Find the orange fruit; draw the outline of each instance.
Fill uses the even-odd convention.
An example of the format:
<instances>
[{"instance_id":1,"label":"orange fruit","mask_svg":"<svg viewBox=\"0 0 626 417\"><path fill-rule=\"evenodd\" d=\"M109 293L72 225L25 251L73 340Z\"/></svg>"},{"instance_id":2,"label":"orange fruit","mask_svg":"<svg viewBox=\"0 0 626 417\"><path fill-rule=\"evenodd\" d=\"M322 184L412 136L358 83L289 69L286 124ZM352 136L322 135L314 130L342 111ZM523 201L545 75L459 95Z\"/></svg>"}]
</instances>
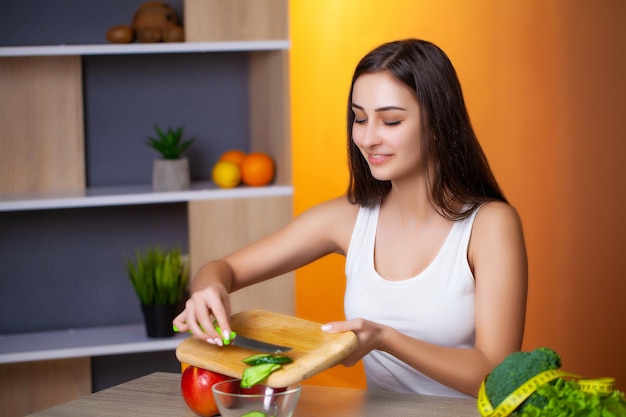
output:
<instances>
[{"instance_id":1,"label":"orange fruit","mask_svg":"<svg viewBox=\"0 0 626 417\"><path fill-rule=\"evenodd\" d=\"M260 152L255 152L247 155L243 160L240 165L242 180L246 185L253 186L263 186L268 184L274 179L275 167L272 158L267 154Z\"/></svg>"},{"instance_id":2,"label":"orange fruit","mask_svg":"<svg viewBox=\"0 0 626 417\"><path fill-rule=\"evenodd\" d=\"M212 177L213 181L218 187L225 188L231 188L235 187L240 184L241 180L241 172L239 166L232 162L224 161L218 161L214 166L212 172Z\"/></svg>"},{"instance_id":3,"label":"orange fruit","mask_svg":"<svg viewBox=\"0 0 626 417\"><path fill-rule=\"evenodd\" d=\"M225 152L220 156L219 161L225 161L234 163L239 166L240 166L242 162L246 155L243 151L235 149L233 149Z\"/></svg>"}]
</instances>

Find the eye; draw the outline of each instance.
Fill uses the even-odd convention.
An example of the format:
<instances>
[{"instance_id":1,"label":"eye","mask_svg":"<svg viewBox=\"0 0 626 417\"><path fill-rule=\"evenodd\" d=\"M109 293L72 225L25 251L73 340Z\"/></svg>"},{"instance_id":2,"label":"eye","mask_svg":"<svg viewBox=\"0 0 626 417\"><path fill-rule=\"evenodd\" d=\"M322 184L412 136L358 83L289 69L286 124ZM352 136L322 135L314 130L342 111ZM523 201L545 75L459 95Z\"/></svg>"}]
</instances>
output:
<instances>
[{"instance_id":1,"label":"eye","mask_svg":"<svg viewBox=\"0 0 626 417\"><path fill-rule=\"evenodd\" d=\"M395 120L393 121L384 121L384 124L387 126L396 126L401 124L401 120Z\"/></svg>"},{"instance_id":2,"label":"eye","mask_svg":"<svg viewBox=\"0 0 626 417\"><path fill-rule=\"evenodd\" d=\"M353 122L355 124L364 124L367 120L366 116L363 113L363 112L357 110L353 110L353 115L354 119Z\"/></svg>"}]
</instances>

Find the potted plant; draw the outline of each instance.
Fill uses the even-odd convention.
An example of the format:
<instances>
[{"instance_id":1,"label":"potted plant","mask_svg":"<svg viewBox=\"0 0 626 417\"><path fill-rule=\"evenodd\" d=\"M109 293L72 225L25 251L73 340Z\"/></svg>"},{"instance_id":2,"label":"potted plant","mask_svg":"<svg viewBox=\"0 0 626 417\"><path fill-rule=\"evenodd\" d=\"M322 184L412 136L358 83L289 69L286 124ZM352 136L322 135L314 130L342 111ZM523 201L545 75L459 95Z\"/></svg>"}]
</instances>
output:
<instances>
[{"instance_id":1,"label":"potted plant","mask_svg":"<svg viewBox=\"0 0 626 417\"><path fill-rule=\"evenodd\" d=\"M157 137L148 137L147 144L161 154L162 158L155 159L153 164L152 185L154 191L176 191L188 189L190 182L189 164L187 158L180 155L188 149L195 139L182 140L184 129L182 126L175 129L170 127L165 132L156 125L154 126L157 133Z\"/></svg>"},{"instance_id":2,"label":"potted plant","mask_svg":"<svg viewBox=\"0 0 626 417\"><path fill-rule=\"evenodd\" d=\"M166 337L173 336L172 320L181 309L185 295L189 274L188 263L181 253L180 247L164 250L157 245L147 248L144 252L137 249L135 257L127 261L127 269L129 278L140 301L145 321L147 334L150 337Z\"/></svg>"}]
</instances>

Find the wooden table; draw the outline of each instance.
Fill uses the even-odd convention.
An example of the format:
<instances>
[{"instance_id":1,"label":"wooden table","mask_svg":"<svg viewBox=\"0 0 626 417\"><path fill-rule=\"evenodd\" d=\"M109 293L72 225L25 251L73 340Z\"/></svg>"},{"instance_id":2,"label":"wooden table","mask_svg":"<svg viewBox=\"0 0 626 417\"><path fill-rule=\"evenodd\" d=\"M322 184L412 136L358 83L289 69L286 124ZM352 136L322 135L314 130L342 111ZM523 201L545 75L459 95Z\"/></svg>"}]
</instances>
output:
<instances>
[{"instance_id":1,"label":"wooden table","mask_svg":"<svg viewBox=\"0 0 626 417\"><path fill-rule=\"evenodd\" d=\"M369 393L365 390L303 385L301 396L293 417L398 417L409 416L432 417L479 417L474 399L461 399L394 393ZM180 374L168 373L155 373L137 379L31 415L38 417L82 417L86 416L111 417L127 416L132 417L194 417L195 415L185 404L180 392Z\"/></svg>"}]
</instances>

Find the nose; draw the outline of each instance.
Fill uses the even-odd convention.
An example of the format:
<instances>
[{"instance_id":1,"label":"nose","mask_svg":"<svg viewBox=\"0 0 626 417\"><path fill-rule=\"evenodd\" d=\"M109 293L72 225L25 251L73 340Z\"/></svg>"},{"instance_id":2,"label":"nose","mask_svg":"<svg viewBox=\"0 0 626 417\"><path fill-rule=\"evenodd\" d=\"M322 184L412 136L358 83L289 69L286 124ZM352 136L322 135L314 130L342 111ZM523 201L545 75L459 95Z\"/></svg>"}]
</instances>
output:
<instances>
[{"instance_id":1,"label":"nose","mask_svg":"<svg viewBox=\"0 0 626 417\"><path fill-rule=\"evenodd\" d=\"M360 147L367 148L371 148L375 147L380 144L381 140L373 124L366 124L359 126L358 132L357 131L357 129L353 129L353 137L355 141ZM355 133L357 133L358 137L357 136Z\"/></svg>"}]
</instances>

